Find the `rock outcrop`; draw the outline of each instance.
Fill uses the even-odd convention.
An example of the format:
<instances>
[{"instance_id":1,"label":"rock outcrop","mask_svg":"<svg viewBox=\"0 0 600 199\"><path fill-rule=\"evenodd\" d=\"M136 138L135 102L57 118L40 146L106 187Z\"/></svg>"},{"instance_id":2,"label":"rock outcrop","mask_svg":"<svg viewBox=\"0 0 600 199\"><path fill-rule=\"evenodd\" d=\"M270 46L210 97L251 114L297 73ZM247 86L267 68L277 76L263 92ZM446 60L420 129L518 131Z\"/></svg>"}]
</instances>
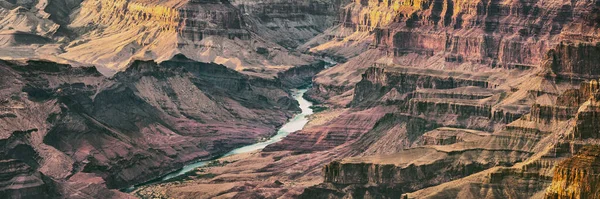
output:
<instances>
[{"instance_id":1,"label":"rock outcrop","mask_svg":"<svg viewBox=\"0 0 600 199\"><path fill-rule=\"evenodd\" d=\"M112 190L148 180L198 158L210 158L241 145L266 138L298 108L285 89L313 84L306 96L318 104L319 112L313 115L305 128L258 152L228 158L189 173L178 181L145 186L133 194L142 197L321 198L579 198L596 197L595 157L599 138L600 87L597 81L599 77L600 3L595 1L404 0L192 0L186 1L108 0L58 1L45 4L37 2L0 2L0 16L10 20L0 20L0 54L12 57L44 54L67 63L87 64L92 63L123 70L107 79L91 68L73 68L48 62L6 63L0 69L0 107L0 125L7 133L0 138L6 141L0 160L17 169L8 170L5 181L21 183L0 193L12 196L30 194L34 197L77 194L124 196ZM336 67L327 67L329 59L341 62ZM32 45L39 50L27 51ZM198 63L191 60L216 63Z\"/></svg>"},{"instance_id":2,"label":"rock outcrop","mask_svg":"<svg viewBox=\"0 0 600 199\"><path fill-rule=\"evenodd\" d=\"M360 76L367 68L376 64L387 69L394 68L423 68L446 71L456 71L470 75L487 72L509 71L513 69L531 69L541 65L549 49L556 49L556 64L554 70L557 75L571 77L590 76L596 62L594 57L590 57L595 51L598 38L596 25L590 25L588 20L597 7L596 2L580 1L564 3L532 1L528 2L472 1L393 1L356 1L350 4L343 13L344 19L339 28L329 35L346 35L332 38L312 47L311 52L329 54L349 58L347 63L325 71L317 76L316 82L325 86L351 85L361 80ZM504 84L503 79L490 78L489 84ZM349 50L365 45L370 47L361 49ZM570 63L582 62L582 66L574 66Z\"/></svg>"},{"instance_id":3,"label":"rock outcrop","mask_svg":"<svg viewBox=\"0 0 600 199\"><path fill-rule=\"evenodd\" d=\"M332 24L341 3L324 1L307 1L303 2L291 1L271 2L253 1L235 2L216 0L167 1L121 0L117 1L95 0L55 0L57 1L3 2L0 6L0 45L7 49L0 51L0 56L6 59L33 58L53 60L76 65L94 65L104 67L114 71L122 70L135 60L150 60L165 61L178 54L182 54L197 61L218 63L239 71L263 77L276 77L278 73L296 66L316 64L318 59L309 55L305 55L288 50L281 45L291 48L320 33ZM269 15L264 11L275 12ZM328 19L319 20L320 16ZM277 30L279 27L286 31Z\"/></svg>"},{"instance_id":4,"label":"rock outcrop","mask_svg":"<svg viewBox=\"0 0 600 199\"><path fill-rule=\"evenodd\" d=\"M546 192L545 198L551 199L586 198L595 198L600 197L600 195L598 188L600 180L599 175L600 163L598 159L600 155L600 148L597 146L588 146L581 149L579 153L573 157L566 160L560 163L556 166L554 177L551 185Z\"/></svg>"},{"instance_id":5,"label":"rock outcrop","mask_svg":"<svg viewBox=\"0 0 600 199\"><path fill-rule=\"evenodd\" d=\"M125 71L118 73L113 78L106 78L94 68L79 68L43 61L31 61L21 64L10 62L2 62L1 102L2 109L0 121L2 149L1 160L9 168L1 183L3 187L2 195L13 197L44 198L53 196L74 197L78 194L121 195L107 189L119 189L150 180L198 159L217 156L241 145L249 144L270 136L298 109L297 104L284 89L282 83L278 80L258 78L242 74L221 65L195 62L182 56L158 64L152 61L136 61ZM233 127L230 121L237 121Z\"/></svg>"},{"instance_id":6,"label":"rock outcrop","mask_svg":"<svg viewBox=\"0 0 600 199\"><path fill-rule=\"evenodd\" d=\"M246 17L246 23L250 24L250 29L262 37L267 38L276 43L287 48L295 48L311 39L324 31L333 25L338 19L337 15L340 8L345 5L346 0L302 0L298 1L290 0L257 0L253 1L239 0L232 0L231 3L237 7Z\"/></svg>"}]
</instances>

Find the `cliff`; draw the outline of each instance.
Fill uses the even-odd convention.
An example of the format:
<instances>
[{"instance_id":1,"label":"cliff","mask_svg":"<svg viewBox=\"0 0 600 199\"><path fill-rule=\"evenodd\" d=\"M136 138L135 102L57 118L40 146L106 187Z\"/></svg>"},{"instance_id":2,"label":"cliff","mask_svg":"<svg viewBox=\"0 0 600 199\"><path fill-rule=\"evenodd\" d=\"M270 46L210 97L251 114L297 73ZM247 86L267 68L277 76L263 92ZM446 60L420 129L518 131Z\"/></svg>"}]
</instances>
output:
<instances>
[{"instance_id":1,"label":"cliff","mask_svg":"<svg viewBox=\"0 0 600 199\"><path fill-rule=\"evenodd\" d=\"M599 181L598 175L600 163L598 159L600 155L598 146L587 146L580 150L578 154L558 164L555 171L554 177L552 181L552 185L547 189L545 197L549 199L570 198L595 198L600 197L600 194L597 189Z\"/></svg>"},{"instance_id":2,"label":"cliff","mask_svg":"<svg viewBox=\"0 0 600 199\"><path fill-rule=\"evenodd\" d=\"M567 42L562 42L555 47L553 54L552 69L555 73L570 77L587 78L594 78L598 77L599 73L597 70L599 61L595 55L600 52L600 44L596 44L587 42L573 42L565 41Z\"/></svg>"},{"instance_id":3,"label":"cliff","mask_svg":"<svg viewBox=\"0 0 600 199\"><path fill-rule=\"evenodd\" d=\"M529 2L471 1L356 1L348 6L343 13L344 19L339 25L340 29L326 34L335 35L331 39L322 41L318 45L309 47L311 52L342 56L348 59L347 63L325 71L317 76L315 80L318 84L336 86L359 83L361 74L369 67L376 65L383 68L426 68L434 70L453 71L474 75L491 71L507 73L513 69L534 69L541 65L547 52L552 49L556 49L557 63L554 69L557 75L572 77L583 77L593 73L595 58L586 56L594 53L598 36L596 32L597 28L589 19L597 5L593 2L580 1L567 3L533 1ZM504 84L504 79L494 79L492 84ZM581 66L573 67L571 63L582 62ZM351 27L352 31L345 31L343 27Z\"/></svg>"},{"instance_id":4,"label":"cliff","mask_svg":"<svg viewBox=\"0 0 600 199\"><path fill-rule=\"evenodd\" d=\"M239 9L245 16L246 22L250 24L251 31L256 33L262 37L267 38L276 43L287 48L295 48L323 32L334 24L338 19L338 12L345 4L346 0L302 0L298 1L288 0L258 0L252 1L238 0L234 0L230 2Z\"/></svg>"},{"instance_id":5,"label":"cliff","mask_svg":"<svg viewBox=\"0 0 600 199\"><path fill-rule=\"evenodd\" d=\"M174 170L191 161L217 156L241 145L249 144L270 136L298 109L297 105L278 80L262 79L242 74L221 65L196 62L179 55L175 59L158 64L152 61L136 61L125 71L118 73L112 78L103 77L95 68L79 68L43 61L31 61L23 63L0 62L2 72L0 128L5 132L0 140L3 147L2 161L11 165L1 183L7 187L1 194L8 196L26 196L30 194L35 198L56 196L67 197L72 194L89 194L99 197L106 194L122 197L119 193L107 189L119 189L150 180ZM238 121L235 126L228 125L229 121Z\"/></svg>"},{"instance_id":6,"label":"cliff","mask_svg":"<svg viewBox=\"0 0 600 199\"><path fill-rule=\"evenodd\" d=\"M318 63L317 58L288 50L284 46L291 48L323 31L331 24L335 17L340 4L335 4L325 1L308 1L300 3L295 1L268 2L256 1L235 2L215 0L167 1L121 0L117 1L95 0L78 1L54 0L34 2L3 2L0 6L0 44L7 49L0 51L1 56L9 59L28 58L35 58L79 65L95 65L107 68L102 71L111 71L109 75L124 69L134 60L168 60L178 54L183 54L194 60L222 64L236 70L262 77L276 77L278 73L293 67ZM265 10L280 13L266 16ZM279 26L287 31L275 30ZM327 20L318 20L324 16Z\"/></svg>"}]
</instances>

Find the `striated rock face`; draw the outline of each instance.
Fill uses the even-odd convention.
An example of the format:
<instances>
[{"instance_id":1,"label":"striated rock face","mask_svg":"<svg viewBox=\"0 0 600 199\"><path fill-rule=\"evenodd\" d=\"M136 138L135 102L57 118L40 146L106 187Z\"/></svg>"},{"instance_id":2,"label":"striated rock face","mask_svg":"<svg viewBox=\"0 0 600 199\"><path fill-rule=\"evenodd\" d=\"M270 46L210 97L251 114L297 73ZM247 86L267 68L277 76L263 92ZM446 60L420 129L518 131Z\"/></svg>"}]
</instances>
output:
<instances>
[{"instance_id":1,"label":"striated rock face","mask_svg":"<svg viewBox=\"0 0 600 199\"><path fill-rule=\"evenodd\" d=\"M562 42L556 46L552 56L552 69L555 73L573 77L597 77L600 73L598 70L600 61L596 55L600 52L600 43L579 42L575 43L566 41L568 42Z\"/></svg>"},{"instance_id":2,"label":"striated rock face","mask_svg":"<svg viewBox=\"0 0 600 199\"><path fill-rule=\"evenodd\" d=\"M280 45L289 48L294 48L302 44L321 33L334 24L338 19L337 14L340 8L345 5L346 0L302 0L298 1L290 0L255 0L251 1L243 0L232 0L231 3L237 7L246 17L246 22L251 24L251 30L264 38L268 38Z\"/></svg>"},{"instance_id":3,"label":"striated rock face","mask_svg":"<svg viewBox=\"0 0 600 199\"><path fill-rule=\"evenodd\" d=\"M235 2L216 0L177 0L161 1L127 0L110 1L106 0L53 0L49 1L16 2L6 1L0 4L0 45L7 48L0 51L0 56L13 59L20 58L34 58L52 60L79 65L97 65L113 70L122 70L135 60L167 60L178 54L183 54L194 60L222 64L236 70L262 77L276 77L278 73L293 67L318 63L316 58L287 50L282 45L291 48L325 30L335 18L340 2L318 1L297 2L293 1L270 2L254 1ZM265 10L275 12L266 17ZM276 30L279 26L286 31Z\"/></svg>"},{"instance_id":4,"label":"striated rock face","mask_svg":"<svg viewBox=\"0 0 600 199\"><path fill-rule=\"evenodd\" d=\"M40 164L36 161L41 157L30 144L31 144L27 139L33 132L37 132L38 128L25 131L16 131L9 137L0 141L0 146L2 147L0 161L0 167L3 168L1 173L0 196L4 198L33 198L56 197L58 194L55 188L55 182L50 178L38 171Z\"/></svg>"},{"instance_id":5,"label":"striated rock face","mask_svg":"<svg viewBox=\"0 0 600 199\"><path fill-rule=\"evenodd\" d=\"M53 188L52 181L24 163L14 159L12 160L4 160L0 161L0 166L5 169L2 171L3 180L2 190L0 194L3 198L33 198L52 197L58 194L53 192Z\"/></svg>"},{"instance_id":6,"label":"striated rock face","mask_svg":"<svg viewBox=\"0 0 600 199\"><path fill-rule=\"evenodd\" d=\"M241 145L249 144L270 136L298 109L297 104L283 89L282 83L277 80L263 79L241 74L222 65L199 63L177 55L175 59L158 64L151 61L136 61L126 71L118 73L112 78L106 78L93 68L75 68L50 62L31 61L21 64L6 62L0 63L2 73L0 127L4 133L0 140L3 147L0 161L10 165L6 175L0 183L5 187L0 194L25 197L30 194L35 198L55 196L68 197L79 194L123 196L107 189L119 189L150 180L200 158L210 158L224 153ZM230 121L237 121L231 126Z\"/></svg>"},{"instance_id":7,"label":"striated rock face","mask_svg":"<svg viewBox=\"0 0 600 199\"><path fill-rule=\"evenodd\" d=\"M595 143L595 104L586 101L597 94L598 84L581 83L594 71L594 56L597 37L596 25L589 22L597 2L585 1L560 2L556 1L391 1L354 1L340 10L340 23L297 48L317 54L327 55L346 62L318 73L308 96L327 109L312 116L308 126L259 152L242 157L227 165L199 169L183 182L152 185L139 192L140 196L188 197L192 196L256 198L268 197L335 198L540 198L551 184L556 164L570 157L586 144ZM218 191L210 188L228 187ZM579 69L574 63L582 63Z\"/></svg>"},{"instance_id":8,"label":"striated rock face","mask_svg":"<svg viewBox=\"0 0 600 199\"><path fill-rule=\"evenodd\" d=\"M357 158L346 159L341 162L333 162L325 166L323 170L325 179L323 184L306 189L300 198L327 198L327 192L333 192L337 197L332 198L354 197L365 198L373 197L378 198L397 198L403 194L443 182L455 179L481 171L488 167L486 164L508 164L513 161L510 157L514 155L501 150L493 152L482 150L473 150L461 152L448 152L422 148L410 150L405 153L383 156L379 155ZM478 159L488 155L492 157L499 157L498 162L477 162ZM475 154L481 154L479 158L470 158L465 162L466 157L478 156Z\"/></svg>"},{"instance_id":9,"label":"striated rock face","mask_svg":"<svg viewBox=\"0 0 600 199\"><path fill-rule=\"evenodd\" d=\"M363 75L362 80L355 85L353 100L350 105L355 107L374 106L381 104L396 104L400 106L402 111L415 115L422 115L431 118L442 115L455 115L458 120L471 117L487 118L488 120L507 124L519 118L525 111L512 111L494 107L497 97L493 94L501 92L493 90L497 85L492 85L481 77L475 76L466 77L458 73L457 77L448 76L445 72L431 73L431 71L407 68L386 70L382 68L369 68ZM438 121L450 126L467 126L472 124L461 124L459 120L452 124ZM469 128L482 129L493 131L494 127L472 126Z\"/></svg>"},{"instance_id":10,"label":"striated rock face","mask_svg":"<svg viewBox=\"0 0 600 199\"><path fill-rule=\"evenodd\" d=\"M520 119L504 127L502 131L493 133L496 137L486 146L509 147L515 149L531 151L531 155L523 161L510 167L491 168L476 174L428 188L423 189L407 194L406 198L437 198L442 197L475 198L485 197L494 198L543 198L544 194L548 198L560 198L564 196L580 198L588 198L569 193L580 188L571 188L567 185L575 182L564 182L564 179L582 179L577 174L569 173L568 165L579 165L575 162L580 156L576 153L590 154L589 151L595 151L597 139L590 137L584 138L573 136L582 130L579 124L586 120L580 114L590 112L587 108L592 100L583 103L580 99L589 99L597 93L595 81L582 83L580 89L570 89L558 96L557 104L553 105L547 104L534 104L531 113L524 116ZM507 136L512 137L510 142L522 142L518 144L509 144L503 143ZM484 194L490 192L495 193L491 196ZM566 195L560 196L556 193L567 193ZM592 157L583 159L594 161ZM523 143L525 139L530 140ZM590 149L585 148L590 145Z\"/></svg>"},{"instance_id":11,"label":"striated rock face","mask_svg":"<svg viewBox=\"0 0 600 199\"><path fill-rule=\"evenodd\" d=\"M21 183L0 194L67 197L81 195L125 197L112 190L148 180L198 158L211 158L233 148L269 137L298 108L284 89L309 85L316 73L308 98L319 103L320 112L312 116L305 128L258 152L190 173L184 181L149 186L136 196L263 198L513 198L579 196L595 194L588 184L595 185L592 153L587 149L574 157L585 146L598 144L599 84L591 79L599 76L599 1L399 0L162 0L97 0L73 1L58 0L49 2L10 1L0 2L0 54L44 55L69 63L96 64L122 70L111 78L104 78L97 70L42 62L0 63L0 127L5 133L0 139L8 142L0 155L0 162L10 162L5 181ZM329 69L317 56L344 62ZM14 135L27 134L15 142Z\"/></svg>"},{"instance_id":12,"label":"striated rock face","mask_svg":"<svg viewBox=\"0 0 600 199\"><path fill-rule=\"evenodd\" d=\"M411 4L403 1L392 1L389 7L397 10L393 20L398 23L398 27L393 26L380 29L373 45L387 49L388 53L399 56L405 53L436 54L444 51L446 62L475 62L506 67L512 67L536 65L541 61L542 55L556 42L550 42L558 35L567 38L573 37L569 29L577 23L569 23L582 18L581 14L591 13L592 2L574 2L570 4L531 2L518 2L502 3L498 1L487 2L479 1L422 1ZM464 33L459 30L474 30L482 34ZM440 31L427 32L433 26L440 27ZM542 41L528 41L528 38L538 38ZM495 33L504 37L499 37L488 33ZM543 17L548 20L536 20ZM588 32L581 33L587 36Z\"/></svg>"},{"instance_id":13,"label":"striated rock face","mask_svg":"<svg viewBox=\"0 0 600 199\"><path fill-rule=\"evenodd\" d=\"M401 95L413 92L419 89L439 89L441 90L472 86L484 88L489 88L488 82L475 79L458 78L446 77L442 75L425 74L426 71L415 71L413 72L409 70L403 71L392 71L388 72L381 68L370 68L363 74L362 81L356 84L355 88L353 105L357 105L363 103L368 102L370 97L372 99L377 99L382 97L381 95L393 90Z\"/></svg>"},{"instance_id":14,"label":"striated rock face","mask_svg":"<svg viewBox=\"0 0 600 199\"><path fill-rule=\"evenodd\" d=\"M474 74L491 71L510 73L506 69L531 69L541 65L547 52L551 49L556 49L557 63L554 69L558 76L589 76L593 71L595 58L588 56L594 54L598 37L596 24L590 25L589 18L597 7L596 2L586 1L562 2L522 1L415 1L394 0L390 1L354 1L343 13L343 21L339 26L350 27L351 31L341 28L329 34L335 37L311 48L311 52L338 55L348 58L348 63L325 71L317 76L316 83L330 85L353 84L361 80L360 76L367 68L377 64L385 68L425 68L444 71L459 71L465 74ZM505 83L503 79L490 78L490 83L497 84ZM361 43L370 49L356 49ZM581 66L571 66L577 62L582 62Z\"/></svg>"},{"instance_id":15,"label":"striated rock face","mask_svg":"<svg viewBox=\"0 0 600 199\"><path fill-rule=\"evenodd\" d=\"M555 171L554 177L552 181L552 185L547 189L545 198L552 199L589 198L596 198L600 197L600 193L597 188L600 181L599 175L600 163L598 159L600 156L600 148L597 146L588 146L581 149L579 153L573 157L566 160L558 164Z\"/></svg>"},{"instance_id":16,"label":"striated rock face","mask_svg":"<svg viewBox=\"0 0 600 199\"><path fill-rule=\"evenodd\" d=\"M276 151L283 151L288 150L301 153L305 153L317 151L321 151L334 148L348 143L354 141L362 135L372 129L380 119L386 112L384 107L378 107L378 108L361 111L352 112L352 114L347 114L339 116L333 121L300 131L296 133L288 135L285 139L280 142L267 146L263 151L269 152ZM387 108L393 109L391 106Z\"/></svg>"},{"instance_id":17,"label":"striated rock face","mask_svg":"<svg viewBox=\"0 0 600 199\"><path fill-rule=\"evenodd\" d=\"M599 88L597 80L593 80L587 84L582 84L582 93L586 93L587 101L582 104L579 108L576 117L576 123L572 135L574 139L586 140L587 139L596 139L600 138L598 133L600 130L597 124L596 124L599 118L597 116L600 111L598 104L598 96Z\"/></svg>"},{"instance_id":18,"label":"striated rock face","mask_svg":"<svg viewBox=\"0 0 600 199\"><path fill-rule=\"evenodd\" d=\"M115 68L123 68L130 62L132 57L146 59L154 59L163 60L168 59L179 51L189 57L205 61L214 61L215 57L200 59L199 55L179 49L189 49L213 48L210 44L199 43L207 37L216 36L226 39L236 39L250 40L250 32L244 29L245 25L241 15L238 10L227 1L175 1L153 2L123 0L119 1L91 0L82 3L80 11L76 13L75 18L69 26L82 35L77 41L71 43L63 57L70 58L86 63L93 63ZM104 42L115 42L115 37L119 37L121 45L111 47L106 51L96 47ZM88 24L98 24L96 28L92 29L88 28Z\"/></svg>"},{"instance_id":19,"label":"striated rock face","mask_svg":"<svg viewBox=\"0 0 600 199\"><path fill-rule=\"evenodd\" d=\"M160 27L158 28L169 30L175 30L178 25L181 18L178 10L160 5L151 5L147 6L142 2L122 0L118 1L108 1L97 0L93 1L85 1L82 6L80 13L80 15L86 15L90 18L91 22L108 26L111 25L121 25L123 29L127 26L136 25L140 22L154 23ZM216 19L217 22L220 19Z\"/></svg>"},{"instance_id":20,"label":"striated rock face","mask_svg":"<svg viewBox=\"0 0 600 199\"><path fill-rule=\"evenodd\" d=\"M587 78L596 78L596 60L598 36L597 22L589 22L600 4L594 1L563 2L559 1L390 1L354 1L342 11L342 22L330 32L325 33L329 38L309 46L311 52L347 57L347 62L317 74L313 93L326 103L350 107L355 111L393 106L392 114L422 119L426 125L419 126L421 131L406 131L410 120L401 120L387 128L374 128L349 145L359 152L325 167L324 182L306 189L300 197L347 198L399 198L401 193L414 192L404 196L411 198L517 198L540 197L551 182L555 164L571 156L584 144L596 142L596 104L588 99L596 95L597 84L581 84L581 89L573 89ZM422 163L422 168L435 167L439 161L448 161L460 155L470 156L464 159L489 163L500 158L510 157L507 161L479 165L478 174L465 172L452 177L433 180L422 173L397 164L390 167L392 161ZM429 154L415 157L409 155L427 149L448 153L447 158ZM460 163L447 163L448 167L438 164L437 171L464 166ZM344 88L331 95L323 94L326 88ZM479 151L479 156L468 155L470 150ZM506 155L485 156L499 151ZM369 47L361 49L361 44Z\"/></svg>"},{"instance_id":21,"label":"striated rock face","mask_svg":"<svg viewBox=\"0 0 600 199\"><path fill-rule=\"evenodd\" d=\"M323 170L324 182L308 188L299 197L304 198L394 198L402 196L412 198L438 198L443 197L466 198L524 198L543 195L543 190L550 185L554 165L575 152L590 139L595 139L592 132L596 132L593 123L596 110L593 101L584 102L596 96L598 89L596 81L589 83L562 83L551 70L541 70L520 80L506 83L486 73L473 74L468 72L431 70L408 67L396 68L377 65L366 70L353 90L354 95L350 104L354 111L393 106L397 108L377 122L370 131L349 144L350 148L357 151L349 157L327 164ZM576 137L577 132L587 132L590 137ZM565 138L573 138L587 141L570 141ZM566 89L579 84L580 89ZM493 192L495 196L485 196L486 192ZM517 187L518 191L510 191L511 187Z\"/></svg>"}]
</instances>

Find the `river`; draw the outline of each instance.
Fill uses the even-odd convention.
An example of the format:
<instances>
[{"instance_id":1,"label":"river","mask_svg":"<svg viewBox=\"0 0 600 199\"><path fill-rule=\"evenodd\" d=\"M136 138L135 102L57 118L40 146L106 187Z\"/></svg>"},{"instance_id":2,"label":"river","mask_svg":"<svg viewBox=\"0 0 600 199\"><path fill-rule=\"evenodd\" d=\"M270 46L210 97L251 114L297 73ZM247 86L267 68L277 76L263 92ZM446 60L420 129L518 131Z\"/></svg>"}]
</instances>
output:
<instances>
[{"instance_id":1,"label":"river","mask_svg":"<svg viewBox=\"0 0 600 199\"><path fill-rule=\"evenodd\" d=\"M293 89L292 94L293 98L298 101L301 112L293 117L278 130L277 134L270 138L269 140L238 148L231 151L220 157L221 158L239 154L252 152L260 150L271 144L281 141L285 137L291 133L301 130L309 121L307 116L313 114L313 110L311 109L312 103L309 101L303 98L308 89ZM215 159L212 160L200 161L186 165L181 169L175 172L170 173L166 175L159 179L151 181L154 183L166 181L173 178L183 175L198 168L207 165ZM136 189L139 185L123 190L126 192L130 192ZM147 184L146 182L140 185Z\"/></svg>"}]
</instances>

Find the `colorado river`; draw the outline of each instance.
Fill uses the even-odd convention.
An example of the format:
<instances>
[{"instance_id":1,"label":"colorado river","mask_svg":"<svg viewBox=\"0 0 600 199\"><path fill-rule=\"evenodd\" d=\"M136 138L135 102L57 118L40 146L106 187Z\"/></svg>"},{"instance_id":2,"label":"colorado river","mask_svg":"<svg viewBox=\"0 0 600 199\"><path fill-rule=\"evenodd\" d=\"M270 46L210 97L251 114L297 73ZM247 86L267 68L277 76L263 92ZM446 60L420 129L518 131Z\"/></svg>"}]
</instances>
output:
<instances>
[{"instance_id":1,"label":"colorado river","mask_svg":"<svg viewBox=\"0 0 600 199\"><path fill-rule=\"evenodd\" d=\"M285 137L291 133L301 130L308 122L307 116L313 114L313 110L311 109L312 103L304 99L303 96L308 89L294 89L292 95L299 103L299 107L301 108L301 113L297 114L292 118L278 130L277 134L266 141L238 148L231 151L220 157L220 158L227 157L233 155L251 152L261 150L267 146L274 143L281 141ZM185 174L197 168L204 166L215 160L207 160L205 161L201 161L186 165L181 169L175 172L168 174L161 178L153 181L154 182L162 182ZM137 186L136 187L132 187L123 191L129 192L135 190Z\"/></svg>"}]
</instances>

